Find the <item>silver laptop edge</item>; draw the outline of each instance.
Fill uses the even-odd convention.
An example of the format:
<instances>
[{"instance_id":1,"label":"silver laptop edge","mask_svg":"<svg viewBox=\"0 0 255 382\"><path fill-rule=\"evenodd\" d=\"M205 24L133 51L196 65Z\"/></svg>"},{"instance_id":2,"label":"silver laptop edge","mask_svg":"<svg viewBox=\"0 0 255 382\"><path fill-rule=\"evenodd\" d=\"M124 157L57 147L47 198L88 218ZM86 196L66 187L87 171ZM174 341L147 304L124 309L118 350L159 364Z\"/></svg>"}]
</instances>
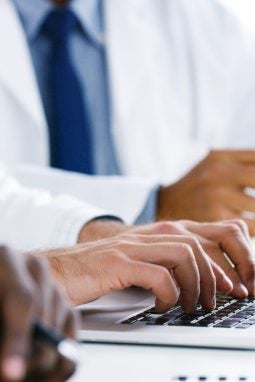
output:
<instances>
[{"instance_id":1,"label":"silver laptop edge","mask_svg":"<svg viewBox=\"0 0 255 382\"><path fill-rule=\"evenodd\" d=\"M136 288L131 288L127 290L113 293L87 305L78 308L82 314L82 328L79 332L79 340L88 342L125 343L154 345L177 346L184 346L218 348L241 349L255 349L255 325L244 330L232 328L198 327L160 326L152 326L139 323L133 325L121 324L122 321L151 307L154 303L154 298L149 292Z\"/></svg>"}]
</instances>

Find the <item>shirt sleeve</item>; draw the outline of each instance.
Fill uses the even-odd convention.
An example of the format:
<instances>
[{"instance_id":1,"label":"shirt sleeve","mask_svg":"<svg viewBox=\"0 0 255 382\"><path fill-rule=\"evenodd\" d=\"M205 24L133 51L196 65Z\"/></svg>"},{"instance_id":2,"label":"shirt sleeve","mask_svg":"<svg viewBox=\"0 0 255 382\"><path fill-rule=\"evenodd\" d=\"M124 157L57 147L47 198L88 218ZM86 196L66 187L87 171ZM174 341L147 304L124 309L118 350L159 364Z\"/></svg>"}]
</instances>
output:
<instances>
[{"instance_id":1,"label":"shirt sleeve","mask_svg":"<svg viewBox=\"0 0 255 382\"><path fill-rule=\"evenodd\" d=\"M68 246L77 243L77 239L80 231L85 224L96 218L114 216L111 212L104 210L70 196L61 194L54 196L47 191L35 188L29 188L22 186L12 177L7 174L4 170L0 170L0 242L8 244L17 249L22 250L31 250L41 248Z\"/></svg>"},{"instance_id":2,"label":"shirt sleeve","mask_svg":"<svg viewBox=\"0 0 255 382\"><path fill-rule=\"evenodd\" d=\"M135 224L139 225L140 224L148 224L153 222L156 220L157 206L158 190L159 192L160 185L155 185L152 189L150 193L143 209L141 213L136 220Z\"/></svg>"},{"instance_id":3,"label":"shirt sleeve","mask_svg":"<svg viewBox=\"0 0 255 382\"><path fill-rule=\"evenodd\" d=\"M69 172L52 168L29 165L7 166L8 172L24 186L27 188L40 188L46 190L55 198L64 192L68 195L75 199L90 205L96 206L103 211L110 211L110 215L116 216L120 218L127 224L134 224L144 208L153 188L159 183L159 179L123 176L93 176Z\"/></svg>"}]
</instances>

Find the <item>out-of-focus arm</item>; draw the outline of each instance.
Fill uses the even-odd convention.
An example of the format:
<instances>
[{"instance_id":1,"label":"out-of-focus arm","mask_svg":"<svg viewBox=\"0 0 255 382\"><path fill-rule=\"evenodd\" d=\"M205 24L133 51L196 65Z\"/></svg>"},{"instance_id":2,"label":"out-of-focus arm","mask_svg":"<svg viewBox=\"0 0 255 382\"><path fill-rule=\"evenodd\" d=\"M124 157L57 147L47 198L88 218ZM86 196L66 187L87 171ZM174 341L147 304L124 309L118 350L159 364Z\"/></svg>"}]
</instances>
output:
<instances>
[{"instance_id":1,"label":"out-of-focus arm","mask_svg":"<svg viewBox=\"0 0 255 382\"><path fill-rule=\"evenodd\" d=\"M37 188L30 188L21 186L16 179L8 175L5 170L0 169L0 241L11 245L16 248L23 250L31 250L35 248L65 246L71 245L77 242L80 231L85 224L95 218L113 215L109 212L101 209L90 204L67 195L63 193L53 197L48 191Z\"/></svg>"}]
</instances>

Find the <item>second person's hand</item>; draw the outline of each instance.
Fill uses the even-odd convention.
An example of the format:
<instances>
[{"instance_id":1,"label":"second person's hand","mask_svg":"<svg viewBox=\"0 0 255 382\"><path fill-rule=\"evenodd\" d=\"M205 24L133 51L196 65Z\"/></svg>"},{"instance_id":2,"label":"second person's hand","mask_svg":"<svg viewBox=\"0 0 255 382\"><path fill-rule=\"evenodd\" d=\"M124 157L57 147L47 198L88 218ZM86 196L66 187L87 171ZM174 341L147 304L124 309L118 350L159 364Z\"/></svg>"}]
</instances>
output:
<instances>
[{"instance_id":1,"label":"second person's hand","mask_svg":"<svg viewBox=\"0 0 255 382\"><path fill-rule=\"evenodd\" d=\"M255 198L245 193L245 188L255 188L255 150L216 150L210 152L207 157L196 166L185 176L175 183L166 187L162 187L159 193L157 216L158 220L169 220L186 219L195 220L200 222L242 218L247 222L251 236L255 234L255 220L251 217L255 215Z\"/></svg>"}]
</instances>

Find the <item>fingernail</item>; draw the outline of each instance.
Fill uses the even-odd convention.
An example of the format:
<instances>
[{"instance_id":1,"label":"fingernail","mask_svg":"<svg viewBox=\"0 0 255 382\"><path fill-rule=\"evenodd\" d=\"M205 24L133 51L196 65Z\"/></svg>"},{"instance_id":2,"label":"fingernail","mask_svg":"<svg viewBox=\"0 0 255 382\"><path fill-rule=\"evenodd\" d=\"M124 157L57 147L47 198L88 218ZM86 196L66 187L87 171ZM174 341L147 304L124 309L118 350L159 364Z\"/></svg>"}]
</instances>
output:
<instances>
[{"instance_id":1,"label":"fingernail","mask_svg":"<svg viewBox=\"0 0 255 382\"><path fill-rule=\"evenodd\" d=\"M230 293L233 289L233 284L231 280L226 276L224 278L224 282L219 285L219 286L217 285L218 288L217 288L219 292L224 293Z\"/></svg>"},{"instance_id":2,"label":"fingernail","mask_svg":"<svg viewBox=\"0 0 255 382\"><path fill-rule=\"evenodd\" d=\"M18 381L24 378L26 369L25 365L24 360L19 357L15 356L17 357L12 357L7 359L3 361L2 366L2 372L5 377L11 381Z\"/></svg>"},{"instance_id":3,"label":"fingernail","mask_svg":"<svg viewBox=\"0 0 255 382\"><path fill-rule=\"evenodd\" d=\"M238 284L240 285L236 286L236 289L238 289L238 292L240 296L238 297L243 298L244 298L248 296L249 294L247 288L242 284Z\"/></svg>"}]
</instances>

